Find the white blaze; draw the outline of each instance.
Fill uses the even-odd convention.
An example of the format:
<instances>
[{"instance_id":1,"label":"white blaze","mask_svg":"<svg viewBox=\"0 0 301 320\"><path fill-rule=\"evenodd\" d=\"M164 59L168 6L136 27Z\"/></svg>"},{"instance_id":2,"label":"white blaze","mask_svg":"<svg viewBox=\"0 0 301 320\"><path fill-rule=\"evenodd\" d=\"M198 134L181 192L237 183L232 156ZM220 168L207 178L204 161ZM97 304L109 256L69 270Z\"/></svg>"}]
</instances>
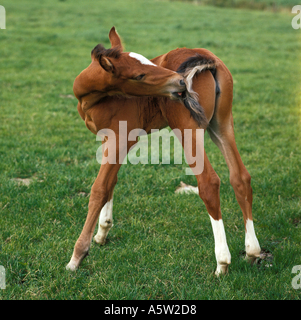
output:
<instances>
[{"instance_id":1,"label":"white blaze","mask_svg":"<svg viewBox=\"0 0 301 320\"><path fill-rule=\"evenodd\" d=\"M156 65L146 58L140 54L139 54L132 52L128 54L130 55L129 56L136 59L137 60L142 64L147 65L149 65L156 66Z\"/></svg>"}]
</instances>

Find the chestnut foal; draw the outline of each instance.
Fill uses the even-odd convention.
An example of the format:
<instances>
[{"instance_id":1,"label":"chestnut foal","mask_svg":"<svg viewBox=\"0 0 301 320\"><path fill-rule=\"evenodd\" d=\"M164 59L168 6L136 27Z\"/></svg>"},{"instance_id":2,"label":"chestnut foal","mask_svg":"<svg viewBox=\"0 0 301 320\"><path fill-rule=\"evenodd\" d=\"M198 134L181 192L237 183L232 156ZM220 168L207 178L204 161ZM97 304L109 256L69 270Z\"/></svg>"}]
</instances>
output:
<instances>
[{"instance_id":1,"label":"chestnut foal","mask_svg":"<svg viewBox=\"0 0 301 320\"><path fill-rule=\"evenodd\" d=\"M85 122L88 129L95 134L106 127L115 133L116 142L114 146L119 163L110 160L110 138L106 137L107 150L103 151L105 156L98 175L92 187L87 218L81 234L76 243L71 260L67 266L68 270L76 270L88 253L97 221L99 216L99 229L94 239L96 243L104 245L109 231L113 224L112 214L113 204L113 189L117 182L117 173L127 153L138 141L127 141L126 145L119 144L119 121L127 121L127 133L136 128L140 128L150 133L151 129L161 129L167 126L182 131L182 137L185 129L192 129L192 154L186 154L187 161L197 178L199 195L206 205L212 225L215 242L215 252L217 263L216 275L226 273L231 262L231 257L228 247L221 213L219 192L220 180L204 152L204 167L201 174L196 168L197 161L193 161L197 146L196 131L201 128L209 131L210 137L217 145L223 154L230 171L230 182L234 189L237 200L243 213L246 234L245 238L246 258L252 263L260 254L260 247L254 231L252 215L252 189L250 184L251 178L242 161L235 143L232 112L233 84L231 73L220 59L206 49L177 49L150 60L136 53L125 53L119 36L113 26L109 34L111 49L106 49L101 45L96 46L91 53L92 62L75 80L73 89L78 101L78 112ZM179 139L185 149L184 138Z\"/></svg>"}]
</instances>

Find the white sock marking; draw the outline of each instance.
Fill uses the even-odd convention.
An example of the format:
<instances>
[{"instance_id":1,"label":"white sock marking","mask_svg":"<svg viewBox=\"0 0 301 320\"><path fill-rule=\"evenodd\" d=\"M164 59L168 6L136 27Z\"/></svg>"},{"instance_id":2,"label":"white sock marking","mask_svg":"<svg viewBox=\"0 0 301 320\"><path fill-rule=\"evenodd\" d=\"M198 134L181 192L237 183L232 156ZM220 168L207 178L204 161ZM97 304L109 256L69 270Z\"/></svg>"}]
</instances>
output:
<instances>
[{"instance_id":1,"label":"white sock marking","mask_svg":"<svg viewBox=\"0 0 301 320\"><path fill-rule=\"evenodd\" d=\"M216 274L224 273L227 272L227 267L231 262L231 255L227 244L225 231L222 219L218 220L214 220L209 214L212 226L215 242L215 252L217 263L217 267Z\"/></svg>"},{"instance_id":2,"label":"white sock marking","mask_svg":"<svg viewBox=\"0 0 301 320\"><path fill-rule=\"evenodd\" d=\"M113 209L113 197L111 200L106 203L102 209L100 214L99 221L98 231L95 237L94 238L95 242L101 244L105 244L105 241L110 229L113 225L113 219L112 215Z\"/></svg>"},{"instance_id":3,"label":"white sock marking","mask_svg":"<svg viewBox=\"0 0 301 320\"><path fill-rule=\"evenodd\" d=\"M113 198L105 204L101 211L99 219L99 225L105 228L110 227L111 227L113 222L112 219L113 202Z\"/></svg>"},{"instance_id":4,"label":"white sock marking","mask_svg":"<svg viewBox=\"0 0 301 320\"><path fill-rule=\"evenodd\" d=\"M254 257L259 257L260 255L260 250L261 252L260 246L255 233L253 222L252 220L247 219L246 224L245 246L246 250L247 256Z\"/></svg>"}]
</instances>

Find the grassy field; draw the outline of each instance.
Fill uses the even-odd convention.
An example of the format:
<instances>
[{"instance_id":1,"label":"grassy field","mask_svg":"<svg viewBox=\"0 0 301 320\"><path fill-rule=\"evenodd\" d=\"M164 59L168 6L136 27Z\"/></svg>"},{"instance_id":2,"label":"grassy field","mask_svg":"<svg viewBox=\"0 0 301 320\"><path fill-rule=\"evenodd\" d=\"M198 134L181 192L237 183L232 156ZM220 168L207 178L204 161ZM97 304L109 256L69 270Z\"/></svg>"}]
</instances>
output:
<instances>
[{"instance_id":1,"label":"grassy field","mask_svg":"<svg viewBox=\"0 0 301 320\"><path fill-rule=\"evenodd\" d=\"M301 32L291 27L292 14L284 12L258 11L200 6L185 2L119 0L111 1L5 1L1 3L6 9L6 30L0 30L0 160L0 264L6 268L6 290L0 290L0 299L301 299L301 290L292 289L292 266L301 265L300 148L300 72ZM243 261L244 231L242 215L229 182L228 171L224 159L217 148L206 135L205 146L209 158L221 179L221 204L228 242L232 257L230 272L227 276L215 279L213 272L215 268L214 243L210 221L204 205L196 195L175 195L174 191L181 181L196 185L195 177L185 175L185 165L126 165L121 168L114 198L114 226L110 232L108 244L102 248L93 243L89 255L75 274L64 270L86 217L90 189L99 169L95 154L99 146L94 135L87 130L76 109L77 101L71 97L73 80L90 62L90 51L99 41L108 47L108 31L114 24L124 40L127 50L137 52L151 58L178 47L204 47L212 51L226 63L234 77L234 115L237 144L244 162L252 176L254 200L254 220L259 242L269 257L254 267ZM16 179L28 179L29 187Z\"/></svg>"},{"instance_id":2,"label":"grassy field","mask_svg":"<svg viewBox=\"0 0 301 320\"><path fill-rule=\"evenodd\" d=\"M285 10L289 10L298 3L294 0L179 0L181 1L193 3L199 5L212 5L220 7L226 7L243 8L259 10L271 10L276 11ZM168 0L171 1L180 1L178 0Z\"/></svg>"}]
</instances>

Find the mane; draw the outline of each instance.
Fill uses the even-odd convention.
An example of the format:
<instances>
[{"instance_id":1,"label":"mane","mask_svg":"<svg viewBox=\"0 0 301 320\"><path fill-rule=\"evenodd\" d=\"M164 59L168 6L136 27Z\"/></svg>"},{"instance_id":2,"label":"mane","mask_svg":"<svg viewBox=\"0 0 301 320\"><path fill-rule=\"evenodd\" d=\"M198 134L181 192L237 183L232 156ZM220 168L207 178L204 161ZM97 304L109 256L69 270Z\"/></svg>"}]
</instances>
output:
<instances>
[{"instance_id":1,"label":"mane","mask_svg":"<svg viewBox=\"0 0 301 320\"><path fill-rule=\"evenodd\" d=\"M195 75L202 72L206 70L210 70L215 78L216 65L216 61L205 56L200 54L196 54L185 61L181 64L177 70L179 74L183 75L187 90L186 91L183 97L183 101L185 106L190 112L192 117L195 119L199 126L206 128L208 125L208 121L205 114L203 107L199 103L198 95L192 88L193 79Z\"/></svg>"},{"instance_id":2,"label":"mane","mask_svg":"<svg viewBox=\"0 0 301 320\"><path fill-rule=\"evenodd\" d=\"M98 44L98 45L94 47L94 48L91 52L91 56L94 56L95 58L95 59L99 60L101 56L104 56L118 59L120 56L122 52L122 48L121 46L117 46L106 50L102 44Z\"/></svg>"}]
</instances>

